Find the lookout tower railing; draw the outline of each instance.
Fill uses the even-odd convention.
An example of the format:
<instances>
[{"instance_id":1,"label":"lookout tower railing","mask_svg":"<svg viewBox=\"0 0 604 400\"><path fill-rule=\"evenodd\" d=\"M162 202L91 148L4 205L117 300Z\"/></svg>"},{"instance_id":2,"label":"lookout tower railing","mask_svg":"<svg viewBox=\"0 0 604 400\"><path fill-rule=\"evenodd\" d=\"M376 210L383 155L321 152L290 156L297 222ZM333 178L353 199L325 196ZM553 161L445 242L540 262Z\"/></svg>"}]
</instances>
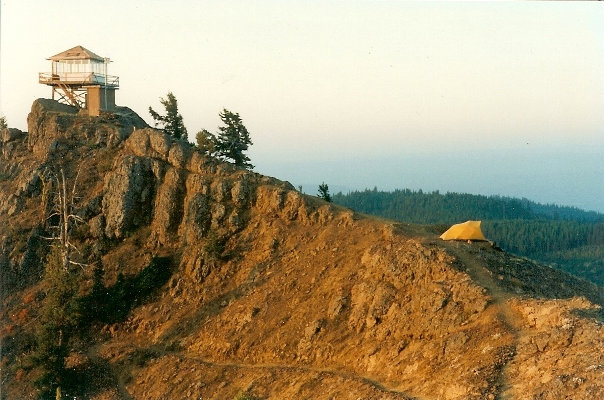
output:
<instances>
[{"instance_id":1,"label":"lookout tower railing","mask_svg":"<svg viewBox=\"0 0 604 400\"><path fill-rule=\"evenodd\" d=\"M53 73L47 72L39 73L39 84L55 85L62 83L70 85L101 85L101 87L115 88L119 87L119 77L117 76L100 74L92 72Z\"/></svg>"}]
</instances>

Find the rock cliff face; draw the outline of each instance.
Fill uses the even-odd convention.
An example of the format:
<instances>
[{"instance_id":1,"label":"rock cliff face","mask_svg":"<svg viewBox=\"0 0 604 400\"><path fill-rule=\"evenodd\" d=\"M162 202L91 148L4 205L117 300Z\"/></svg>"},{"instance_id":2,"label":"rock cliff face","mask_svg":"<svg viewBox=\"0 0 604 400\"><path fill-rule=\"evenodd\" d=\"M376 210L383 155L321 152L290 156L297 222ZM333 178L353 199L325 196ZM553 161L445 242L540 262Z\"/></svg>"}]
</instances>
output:
<instances>
[{"instance_id":1,"label":"rock cliff face","mask_svg":"<svg viewBox=\"0 0 604 400\"><path fill-rule=\"evenodd\" d=\"M2 319L4 349L2 370L7 372L6 398L29 398L35 394L36 369L24 367L21 361L29 347L21 342L33 334L33 325L45 287L38 282L44 253L43 183L49 170L63 168L71 179L80 167L79 214L88 222L77 229L76 238L84 261L103 264L105 291L117 297L124 283L148 278L149 265L159 258L172 260L165 267L168 275L151 297L130 293L115 319L90 326L91 339L74 345L66 363L88 384L77 395L97 399L232 398L243 392L255 398L374 399L568 399L604 398L604 348L601 306L604 301L603 289L557 271L494 250L486 243L445 243L429 228L369 218L300 193L290 184L208 158L188 145L149 128L129 111L92 120L48 101L37 100L28 119L30 132L2 132L0 178L0 270L4 289ZM82 293L89 291L93 272L82 269Z\"/></svg>"},{"instance_id":2,"label":"rock cliff face","mask_svg":"<svg viewBox=\"0 0 604 400\"><path fill-rule=\"evenodd\" d=\"M47 99L38 99L33 103L31 111L27 118L28 128L28 149L37 154L44 154L56 147L59 140L64 139L73 139L83 143L91 142L108 146L114 146L128 137L134 128L142 128L148 126L139 116L127 107L118 107L115 113L104 113L99 117L91 117L79 114L77 108Z\"/></svg>"},{"instance_id":3,"label":"rock cliff face","mask_svg":"<svg viewBox=\"0 0 604 400\"><path fill-rule=\"evenodd\" d=\"M111 172L105 178L103 205L105 225L105 235L110 238L122 238L124 234L144 225L151 225L154 238L158 244L167 244L171 242L195 243L205 237L210 230L221 236L234 234L245 226L249 217L250 208L255 202L259 186L269 185L293 191L293 187L289 184L255 174L245 170L238 170L228 164L217 162L196 152L189 144L173 140L161 132L151 129L142 129L134 132L125 143L125 153L116 159ZM275 196L285 195L283 193L270 193Z\"/></svg>"}]
</instances>

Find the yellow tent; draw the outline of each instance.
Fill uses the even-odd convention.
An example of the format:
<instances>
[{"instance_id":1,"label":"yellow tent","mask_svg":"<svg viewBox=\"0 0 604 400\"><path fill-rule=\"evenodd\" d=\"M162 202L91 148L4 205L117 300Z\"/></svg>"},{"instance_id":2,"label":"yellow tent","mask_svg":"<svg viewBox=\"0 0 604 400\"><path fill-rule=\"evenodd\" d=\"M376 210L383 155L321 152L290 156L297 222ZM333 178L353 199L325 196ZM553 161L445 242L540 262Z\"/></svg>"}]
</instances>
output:
<instances>
[{"instance_id":1,"label":"yellow tent","mask_svg":"<svg viewBox=\"0 0 604 400\"><path fill-rule=\"evenodd\" d=\"M452 226L445 232L440 236L441 239L446 240L474 240L485 241L487 240L483 234L480 227L482 221L467 221L460 224L456 224Z\"/></svg>"}]
</instances>

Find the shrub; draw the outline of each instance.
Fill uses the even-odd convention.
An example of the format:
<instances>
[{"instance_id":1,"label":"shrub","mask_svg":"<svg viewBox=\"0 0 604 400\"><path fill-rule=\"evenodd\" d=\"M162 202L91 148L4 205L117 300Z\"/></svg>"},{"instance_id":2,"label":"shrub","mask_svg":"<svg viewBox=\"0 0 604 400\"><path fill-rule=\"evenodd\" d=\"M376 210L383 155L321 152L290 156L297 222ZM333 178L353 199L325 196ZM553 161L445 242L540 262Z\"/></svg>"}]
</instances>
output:
<instances>
[{"instance_id":1,"label":"shrub","mask_svg":"<svg viewBox=\"0 0 604 400\"><path fill-rule=\"evenodd\" d=\"M238 393L234 399L235 400L258 400L260 399L247 391L243 391L239 393Z\"/></svg>"},{"instance_id":2,"label":"shrub","mask_svg":"<svg viewBox=\"0 0 604 400\"><path fill-rule=\"evenodd\" d=\"M225 252L226 242L228 241L228 237L222 237L217 234L213 231L210 231L207 241L206 245L204 247L204 251L209 258L215 260L223 260L228 257L223 253Z\"/></svg>"}]
</instances>

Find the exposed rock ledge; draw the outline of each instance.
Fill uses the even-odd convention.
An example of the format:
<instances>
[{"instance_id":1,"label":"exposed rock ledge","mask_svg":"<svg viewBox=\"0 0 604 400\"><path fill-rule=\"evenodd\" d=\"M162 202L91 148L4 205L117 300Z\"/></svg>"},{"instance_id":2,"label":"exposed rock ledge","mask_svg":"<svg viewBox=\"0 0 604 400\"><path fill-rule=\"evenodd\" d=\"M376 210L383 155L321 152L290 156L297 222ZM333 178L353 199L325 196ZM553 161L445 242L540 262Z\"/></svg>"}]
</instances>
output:
<instances>
[{"instance_id":1,"label":"exposed rock ledge","mask_svg":"<svg viewBox=\"0 0 604 400\"><path fill-rule=\"evenodd\" d=\"M116 160L111 172L105 177L103 202L104 232L108 238L122 238L126 232L146 224L151 224L153 234L159 243L164 244L180 240L184 244L204 238L210 230L219 235L232 234L242 229L248 221L251 208L258 207L270 212L282 214L288 219L309 218L307 203L290 183L257 174L205 156L188 143L178 141L159 131L148 128L135 131L126 141L124 154Z\"/></svg>"},{"instance_id":2,"label":"exposed rock ledge","mask_svg":"<svg viewBox=\"0 0 604 400\"><path fill-rule=\"evenodd\" d=\"M28 148L37 155L45 155L54 145L58 139L69 138L112 146L126 139L134 129L140 129L148 126L143 119L127 107L117 107L114 112L104 112L98 117L90 117L80 112L74 107L59 103L58 101L40 98L34 101L27 119L28 127Z\"/></svg>"}]
</instances>

